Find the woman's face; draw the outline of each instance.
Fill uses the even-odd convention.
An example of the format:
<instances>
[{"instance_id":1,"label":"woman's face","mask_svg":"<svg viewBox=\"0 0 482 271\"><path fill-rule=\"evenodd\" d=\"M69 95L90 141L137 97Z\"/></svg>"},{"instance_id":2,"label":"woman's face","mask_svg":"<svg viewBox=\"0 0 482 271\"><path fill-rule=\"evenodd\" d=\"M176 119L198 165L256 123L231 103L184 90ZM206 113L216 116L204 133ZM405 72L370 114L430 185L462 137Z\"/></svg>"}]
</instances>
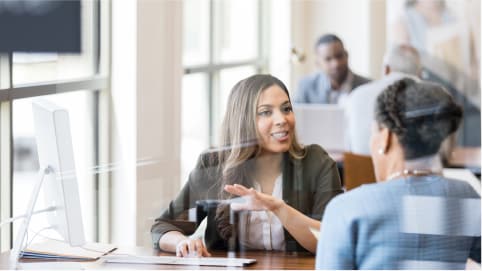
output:
<instances>
[{"instance_id":1,"label":"woman's face","mask_svg":"<svg viewBox=\"0 0 482 271\"><path fill-rule=\"evenodd\" d=\"M288 151L292 143L294 134L295 122L294 114L288 96L282 88L276 85L273 85L261 92L257 105L256 118L258 132L260 136L260 144L264 152L279 153Z\"/></svg>"}]
</instances>

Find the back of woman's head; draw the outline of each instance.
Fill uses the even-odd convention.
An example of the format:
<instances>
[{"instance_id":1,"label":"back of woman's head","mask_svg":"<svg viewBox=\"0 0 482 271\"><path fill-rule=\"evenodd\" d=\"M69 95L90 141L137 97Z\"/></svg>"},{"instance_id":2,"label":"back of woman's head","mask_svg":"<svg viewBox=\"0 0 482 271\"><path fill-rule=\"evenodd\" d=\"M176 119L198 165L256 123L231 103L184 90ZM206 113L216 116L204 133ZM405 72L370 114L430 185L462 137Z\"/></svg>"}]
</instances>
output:
<instances>
[{"instance_id":1,"label":"back of woman's head","mask_svg":"<svg viewBox=\"0 0 482 271\"><path fill-rule=\"evenodd\" d=\"M462 108L457 104L449 93L439 85L425 82L415 82L414 80L406 78L398 81L389 86L378 96L375 108L375 118L379 126L385 127L395 134L403 149L405 158L407 160L415 159L421 157L435 154L439 151L442 141L451 134L456 131L460 124L463 113Z\"/></svg>"}]
</instances>

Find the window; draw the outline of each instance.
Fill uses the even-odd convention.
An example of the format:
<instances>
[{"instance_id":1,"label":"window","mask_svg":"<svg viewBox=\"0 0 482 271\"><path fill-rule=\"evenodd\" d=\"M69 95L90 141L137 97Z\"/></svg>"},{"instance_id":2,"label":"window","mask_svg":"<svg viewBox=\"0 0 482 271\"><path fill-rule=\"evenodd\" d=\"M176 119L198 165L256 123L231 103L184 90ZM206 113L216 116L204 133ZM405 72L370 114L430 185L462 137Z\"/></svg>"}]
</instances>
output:
<instances>
[{"instance_id":1,"label":"window","mask_svg":"<svg viewBox=\"0 0 482 271\"><path fill-rule=\"evenodd\" d=\"M257 0L238 1L234 0L185 0L183 9L184 30L183 63L185 70L182 91L182 102L181 177L181 183L187 181L188 175L194 166L199 155L202 151L218 144L219 130L229 93L233 85L241 79L266 69L263 59L261 34L264 28L260 15L264 8L263 1Z\"/></svg>"},{"instance_id":2,"label":"window","mask_svg":"<svg viewBox=\"0 0 482 271\"><path fill-rule=\"evenodd\" d=\"M100 197L100 182L106 180L98 171L100 157L109 150L98 142L107 128L98 124L108 116L98 114L105 111L101 108L105 103L100 101L102 92L106 92L109 80L107 44L109 17L110 2L98 0L81 0L81 53L77 54L15 52L2 55L0 59L0 147L1 151L0 166L0 193L1 197L0 214L2 220L12 216L20 215L24 213L34 185L37 180L37 173L39 169L36 144L34 133L31 101L39 96L67 109L69 113L74 151L75 165L79 186L85 233L88 241L104 240L99 230L102 226L99 217L100 207L106 199ZM12 244L12 239L18 228L18 221L13 227L2 227L0 238L1 251L9 250ZM45 217L40 214L33 217L29 229L37 231L44 227ZM37 202L36 209L44 208L41 193Z\"/></svg>"}]
</instances>

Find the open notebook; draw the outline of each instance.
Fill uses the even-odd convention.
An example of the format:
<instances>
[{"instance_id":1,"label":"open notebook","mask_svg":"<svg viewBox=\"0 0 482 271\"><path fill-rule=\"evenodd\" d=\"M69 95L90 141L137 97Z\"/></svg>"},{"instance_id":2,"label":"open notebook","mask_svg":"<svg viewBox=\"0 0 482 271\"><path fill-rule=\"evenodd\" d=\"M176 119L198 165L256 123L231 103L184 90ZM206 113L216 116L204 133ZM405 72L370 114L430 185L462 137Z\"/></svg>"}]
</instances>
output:
<instances>
[{"instance_id":1,"label":"open notebook","mask_svg":"<svg viewBox=\"0 0 482 271\"><path fill-rule=\"evenodd\" d=\"M316 239L317 240L319 239L320 235L320 231L321 230L317 229L311 227L309 228L311 232L314 236Z\"/></svg>"},{"instance_id":2,"label":"open notebook","mask_svg":"<svg viewBox=\"0 0 482 271\"><path fill-rule=\"evenodd\" d=\"M58 260L73 261L93 261L98 259L102 256L116 249L114 245L109 244L91 243L87 243L83 246L75 247L70 246L68 243L58 240L48 239L37 243L30 244L26 249L21 252L21 258L24 259Z\"/></svg>"}]
</instances>

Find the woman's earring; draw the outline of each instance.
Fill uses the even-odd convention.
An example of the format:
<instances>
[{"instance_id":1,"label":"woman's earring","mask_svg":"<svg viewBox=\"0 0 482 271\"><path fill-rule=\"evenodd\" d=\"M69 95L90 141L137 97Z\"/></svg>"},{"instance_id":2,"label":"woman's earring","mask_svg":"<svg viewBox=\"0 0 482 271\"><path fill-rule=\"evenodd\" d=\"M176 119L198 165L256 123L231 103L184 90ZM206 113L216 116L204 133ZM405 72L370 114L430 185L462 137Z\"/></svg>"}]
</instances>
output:
<instances>
[{"instance_id":1,"label":"woman's earring","mask_svg":"<svg viewBox=\"0 0 482 271\"><path fill-rule=\"evenodd\" d=\"M378 149L378 154L383 155L385 153L385 149L381 147L381 148Z\"/></svg>"}]
</instances>

